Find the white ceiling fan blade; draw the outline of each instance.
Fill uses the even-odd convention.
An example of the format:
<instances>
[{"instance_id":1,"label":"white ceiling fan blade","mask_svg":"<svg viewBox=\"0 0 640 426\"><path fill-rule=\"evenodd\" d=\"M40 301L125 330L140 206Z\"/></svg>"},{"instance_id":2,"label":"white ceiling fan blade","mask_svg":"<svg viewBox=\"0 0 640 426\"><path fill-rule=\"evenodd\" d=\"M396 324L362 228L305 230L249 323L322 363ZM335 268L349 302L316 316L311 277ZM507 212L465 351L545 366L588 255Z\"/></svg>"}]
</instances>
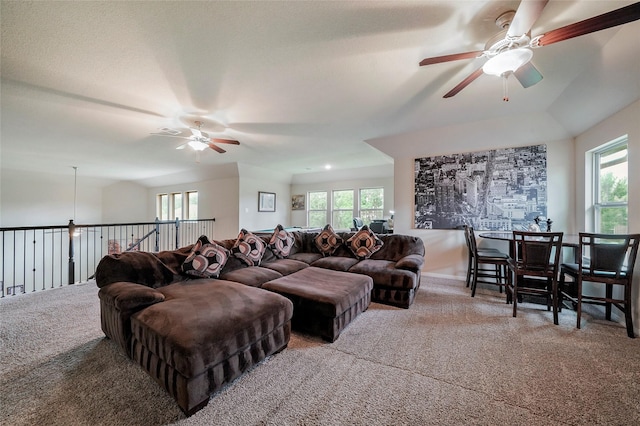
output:
<instances>
[{"instance_id":1,"label":"white ceiling fan blade","mask_svg":"<svg viewBox=\"0 0 640 426\"><path fill-rule=\"evenodd\" d=\"M181 150L188 146L189 144L190 143L185 143L175 148L178 150Z\"/></svg>"},{"instance_id":2,"label":"white ceiling fan blade","mask_svg":"<svg viewBox=\"0 0 640 426\"><path fill-rule=\"evenodd\" d=\"M185 139L190 139L190 137L174 135L162 133L150 133L150 135L158 136L169 137Z\"/></svg>"},{"instance_id":3,"label":"white ceiling fan blade","mask_svg":"<svg viewBox=\"0 0 640 426\"><path fill-rule=\"evenodd\" d=\"M549 0L522 0L510 25L507 32L507 37L519 37L528 33L542 13L543 9L547 4Z\"/></svg>"}]
</instances>

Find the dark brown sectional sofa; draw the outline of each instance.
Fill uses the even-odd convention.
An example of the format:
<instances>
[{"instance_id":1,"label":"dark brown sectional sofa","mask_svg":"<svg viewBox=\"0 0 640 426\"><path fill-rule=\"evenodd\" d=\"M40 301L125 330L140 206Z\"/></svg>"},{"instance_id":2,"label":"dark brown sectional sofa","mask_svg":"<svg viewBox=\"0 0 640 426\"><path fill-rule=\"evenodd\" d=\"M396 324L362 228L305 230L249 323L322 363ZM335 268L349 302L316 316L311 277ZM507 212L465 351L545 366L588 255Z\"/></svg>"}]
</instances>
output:
<instances>
[{"instance_id":1,"label":"dark brown sectional sofa","mask_svg":"<svg viewBox=\"0 0 640 426\"><path fill-rule=\"evenodd\" d=\"M424 245L421 239L403 235L379 235L382 246L367 259L358 259L344 243L329 256L320 252L315 240L319 233L291 232L295 242L285 258L268 245L257 266L249 266L231 254L216 278L194 278L181 273L183 265L193 246L158 253L132 252L105 256L97 266L95 277L99 290L102 328L106 336L116 342L126 355L138 363L174 397L183 411L189 415L206 405L209 396L269 356L287 347L292 328L319 334L326 340L334 341L344 327L373 301L408 308L412 303L420 283L420 273L424 260ZM231 252L237 240L214 241ZM346 243L352 233L336 233ZM265 234L258 237L268 244L271 236ZM307 290L297 288L296 282L307 285Z\"/></svg>"}]
</instances>

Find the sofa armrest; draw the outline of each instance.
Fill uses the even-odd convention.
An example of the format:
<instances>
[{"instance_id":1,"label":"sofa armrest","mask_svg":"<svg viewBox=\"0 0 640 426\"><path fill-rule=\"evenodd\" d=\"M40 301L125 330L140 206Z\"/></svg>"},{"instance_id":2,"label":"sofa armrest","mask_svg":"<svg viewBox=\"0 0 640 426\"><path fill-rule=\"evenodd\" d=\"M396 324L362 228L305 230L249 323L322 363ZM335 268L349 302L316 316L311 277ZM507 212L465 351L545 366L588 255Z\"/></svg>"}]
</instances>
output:
<instances>
[{"instance_id":1,"label":"sofa armrest","mask_svg":"<svg viewBox=\"0 0 640 426\"><path fill-rule=\"evenodd\" d=\"M398 269L402 269L414 271L420 271L424 263L424 257L420 255L414 254L405 256L397 261L395 267Z\"/></svg>"},{"instance_id":2,"label":"sofa armrest","mask_svg":"<svg viewBox=\"0 0 640 426\"><path fill-rule=\"evenodd\" d=\"M130 314L153 304L164 301L164 295L155 289L139 284L128 282L114 282L100 289L99 296L102 302L114 307L123 314Z\"/></svg>"},{"instance_id":3,"label":"sofa armrest","mask_svg":"<svg viewBox=\"0 0 640 426\"><path fill-rule=\"evenodd\" d=\"M156 288L164 286L184 278L180 275L180 271L173 268L164 263L158 256L164 254L163 259L168 260L175 267L180 268L179 262L174 258L179 254L176 250L175 254L168 252L157 254L139 251L134 251L117 254L107 255L101 259L96 268L95 277L96 283L99 288L118 282L126 282L142 284L149 287Z\"/></svg>"}]
</instances>

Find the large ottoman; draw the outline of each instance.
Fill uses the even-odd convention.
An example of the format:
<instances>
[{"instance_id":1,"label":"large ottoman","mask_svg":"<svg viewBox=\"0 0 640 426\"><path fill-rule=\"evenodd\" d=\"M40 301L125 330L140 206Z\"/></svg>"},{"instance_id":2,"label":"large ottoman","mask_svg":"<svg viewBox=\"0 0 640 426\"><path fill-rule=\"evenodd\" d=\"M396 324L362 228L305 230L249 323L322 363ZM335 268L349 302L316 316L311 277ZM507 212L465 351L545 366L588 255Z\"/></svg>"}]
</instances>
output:
<instances>
[{"instance_id":1,"label":"large ottoman","mask_svg":"<svg viewBox=\"0 0 640 426\"><path fill-rule=\"evenodd\" d=\"M292 321L292 329L319 335L324 339L333 342L338 338L342 330L358 315L367 309L371 301L371 293L373 286L373 280L369 276L314 267L308 267L292 274L265 283L262 288L284 295L293 302L294 310Z\"/></svg>"},{"instance_id":2,"label":"large ottoman","mask_svg":"<svg viewBox=\"0 0 640 426\"><path fill-rule=\"evenodd\" d=\"M132 341L131 346L132 356L175 400L188 416L206 405L210 395L248 370L268 356L285 348L289 342L293 309L292 303L283 296L264 290L229 281L202 279L177 283L156 289L164 294L165 300L144 309L131 316Z\"/></svg>"}]
</instances>

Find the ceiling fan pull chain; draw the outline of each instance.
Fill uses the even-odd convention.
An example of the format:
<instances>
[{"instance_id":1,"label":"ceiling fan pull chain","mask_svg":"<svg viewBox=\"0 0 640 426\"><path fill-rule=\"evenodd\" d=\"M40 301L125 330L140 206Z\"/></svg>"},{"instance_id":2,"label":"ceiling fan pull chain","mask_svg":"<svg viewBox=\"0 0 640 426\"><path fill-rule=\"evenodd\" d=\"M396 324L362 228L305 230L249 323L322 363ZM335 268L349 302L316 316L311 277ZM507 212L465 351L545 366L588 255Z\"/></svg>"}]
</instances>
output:
<instances>
[{"instance_id":1,"label":"ceiling fan pull chain","mask_svg":"<svg viewBox=\"0 0 640 426\"><path fill-rule=\"evenodd\" d=\"M502 75L503 85L503 100L504 102L508 102L509 101L508 92L508 86L507 82L508 74L506 73Z\"/></svg>"}]
</instances>

